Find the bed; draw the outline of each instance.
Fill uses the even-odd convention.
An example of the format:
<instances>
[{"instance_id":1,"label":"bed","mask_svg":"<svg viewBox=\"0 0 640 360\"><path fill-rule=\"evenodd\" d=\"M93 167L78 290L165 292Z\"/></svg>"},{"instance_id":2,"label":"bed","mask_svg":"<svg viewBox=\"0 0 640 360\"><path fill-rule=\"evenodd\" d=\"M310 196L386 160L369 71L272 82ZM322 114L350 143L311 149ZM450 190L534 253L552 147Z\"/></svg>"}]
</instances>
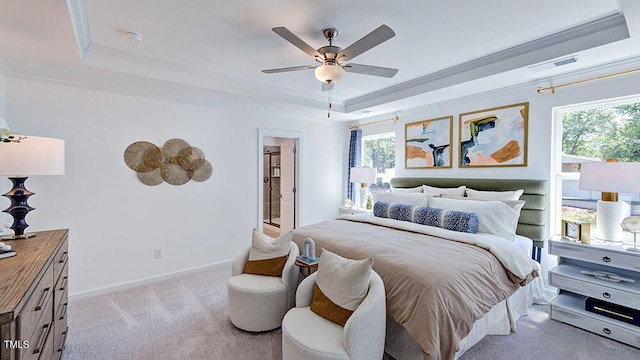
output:
<instances>
[{"instance_id":1,"label":"bed","mask_svg":"<svg viewBox=\"0 0 640 360\"><path fill-rule=\"evenodd\" d=\"M385 283L388 319L385 352L396 359L452 359L458 357L488 334L508 334L515 330L515 322L526 313L533 300L533 288L540 268L528 256L533 245L543 241L545 230L547 182L543 180L412 178L395 178L390 182L394 188L414 188L424 184L436 187L451 188L463 185L480 191L506 191L524 189L521 199L526 201L518 219L516 237L513 241L486 234L462 234L443 229L369 215L346 215L337 219L295 229L293 239L301 249L305 238L310 237L316 242L317 254L322 247L348 258L374 257L373 267Z\"/></svg>"}]
</instances>

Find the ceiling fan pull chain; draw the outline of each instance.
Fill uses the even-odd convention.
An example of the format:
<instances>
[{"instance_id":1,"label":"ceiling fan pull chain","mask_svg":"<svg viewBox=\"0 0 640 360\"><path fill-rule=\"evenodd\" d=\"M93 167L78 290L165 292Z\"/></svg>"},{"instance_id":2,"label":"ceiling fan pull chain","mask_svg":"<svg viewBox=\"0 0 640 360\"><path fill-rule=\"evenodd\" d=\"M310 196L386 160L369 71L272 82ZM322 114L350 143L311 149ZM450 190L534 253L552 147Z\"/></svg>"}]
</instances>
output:
<instances>
[{"instance_id":1,"label":"ceiling fan pull chain","mask_svg":"<svg viewBox=\"0 0 640 360\"><path fill-rule=\"evenodd\" d=\"M331 89L329 89L328 94L328 111L327 118L330 118L331 111L332 107L331 94Z\"/></svg>"}]
</instances>

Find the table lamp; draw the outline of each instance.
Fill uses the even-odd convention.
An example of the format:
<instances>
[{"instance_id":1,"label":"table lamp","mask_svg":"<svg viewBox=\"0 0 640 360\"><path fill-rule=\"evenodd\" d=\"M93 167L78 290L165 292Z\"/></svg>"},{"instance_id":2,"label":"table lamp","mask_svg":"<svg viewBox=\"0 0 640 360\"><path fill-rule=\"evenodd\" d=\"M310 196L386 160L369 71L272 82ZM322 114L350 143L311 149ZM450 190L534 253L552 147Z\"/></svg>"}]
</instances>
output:
<instances>
[{"instance_id":1,"label":"table lamp","mask_svg":"<svg viewBox=\"0 0 640 360\"><path fill-rule=\"evenodd\" d=\"M13 218L13 223L10 228L14 230L14 235L4 237L1 239L22 239L34 236L34 234L25 234L24 230L29 226L25 220L26 215L35 208L28 205L27 201L34 193L26 189L24 184L28 175L64 175L65 161L64 140L26 135L10 135L0 137L0 175L8 176L13 185L12 189L3 195L11 200L11 205L3 211L10 214Z\"/></svg>"},{"instance_id":2,"label":"table lamp","mask_svg":"<svg viewBox=\"0 0 640 360\"><path fill-rule=\"evenodd\" d=\"M377 174L376 169L372 168L364 167L351 167L350 170L350 183L361 183L360 194L360 208L362 209L366 208L366 203L368 192L368 184L374 182Z\"/></svg>"},{"instance_id":3,"label":"table lamp","mask_svg":"<svg viewBox=\"0 0 640 360\"><path fill-rule=\"evenodd\" d=\"M618 201L618 193L636 193L640 192L640 163L618 162L614 160L607 160L607 162L594 162L582 163L579 184L579 188L583 190L600 191L602 192L601 200L598 199L596 211L596 239L612 242L622 242L622 229L620 225L623 219L629 215L629 206L627 203Z\"/></svg>"}]
</instances>

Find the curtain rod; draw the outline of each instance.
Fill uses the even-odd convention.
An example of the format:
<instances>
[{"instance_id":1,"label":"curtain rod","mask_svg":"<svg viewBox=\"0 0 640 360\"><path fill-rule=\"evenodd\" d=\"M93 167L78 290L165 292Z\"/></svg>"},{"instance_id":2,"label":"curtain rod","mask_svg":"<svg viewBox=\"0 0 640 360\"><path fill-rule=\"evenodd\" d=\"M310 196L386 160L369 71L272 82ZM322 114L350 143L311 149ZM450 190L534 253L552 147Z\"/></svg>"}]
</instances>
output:
<instances>
[{"instance_id":1,"label":"curtain rod","mask_svg":"<svg viewBox=\"0 0 640 360\"><path fill-rule=\"evenodd\" d=\"M592 81L604 79L632 73L640 71L640 68L634 69L615 73L596 77L577 81L546 87L537 87L537 93L539 94L545 91L551 90L551 93L554 94L556 88L578 84Z\"/></svg>"},{"instance_id":2,"label":"curtain rod","mask_svg":"<svg viewBox=\"0 0 640 360\"><path fill-rule=\"evenodd\" d=\"M377 124L385 122L392 121L396 124L399 120L399 118L396 114L394 117L389 119L385 119L377 121L366 123L354 125L349 125L349 129L354 130L352 129L357 129L361 127Z\"/></svg>"}]
</instances>

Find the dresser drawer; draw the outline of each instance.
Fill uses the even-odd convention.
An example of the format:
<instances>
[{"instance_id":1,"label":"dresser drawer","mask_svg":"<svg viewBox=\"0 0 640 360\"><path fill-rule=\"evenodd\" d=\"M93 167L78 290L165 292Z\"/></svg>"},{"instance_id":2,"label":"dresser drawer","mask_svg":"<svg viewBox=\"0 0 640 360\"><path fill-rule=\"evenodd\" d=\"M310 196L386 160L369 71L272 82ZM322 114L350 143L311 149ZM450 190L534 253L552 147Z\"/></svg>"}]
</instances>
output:
<instances>
[{"instance_id":1,"label":"dresser drawer","mask_svg":"<svg viewBox=\"0 0 640 360\"><path fill-rule=\"evenodd\" d=\"M53 359L58 359L61 357L65 347L66 339L68 332L66 317L66 304L64 307L64 316L63 320L56 319L54 327L53 342L54 346L53 350L54 354L53 355Z\"/></svg>"},{"instance_id":2,"label":"dresser drawer","mask_svg":"<svg viewBox=\"0 0 640 360\"><path fill-rule=\"evenodd\" d=\"M603 320L605 317L599 317L595 314L592 315L586 312L575 312L570 309L555 306L551 305L551 318L589 331L636 347L640 347L640 332L632 330L625 326L618 325L612 321Z\"/></svg>"},{"instance_id":3,"label":"dresser drawer","mask_svg":"<svg viewBox=\"0 0 640 360\"><path fill-rule=\"evenodd\" d=\"M19 339L31 339L33 334L43 315L47 318L50 318L52 311L53 301L48 301L52 298L53 292L53 268L49 266L38 285L21 311L19 317ZM44 308L49 303L49 309L48 311Z\"/></svg>"},{"instance_id":4,"label":"dresser drawer","mask_svg":"<svg viewBox=\"0 0 640 360\"><path fill-rule=\"evenodd\" d=\"M53 296L48 296L48 298L41 310L46 314L40 318L31 337L27 338L29 342L29 347L21 350L21 360L30 359L37 359L42 356L42 359L50 359L53 351L51 338L52 338L54 324L51 315L53 311Z\"/></svg>"},{"instance_id":5,"label":"dresser drawer","mask_svg":"<svg viewBox=\"0 0 640 360\"><path fill-rule=\"evenodd\" d=\"M637 254L624 250L614 248L598 247L598 246L557 241L549 241L549 253L555 255L583 261L596 264L635 271L640 271L640 262Z\"/></svg>"},{"instance_id":6,"label":"dresser drawer","mask_svg":"<svg viewBox=\"0 0 640 360\"><path fill-rule=\"evenodd\" d=\"M597 279L589 275L582 274L579 268L569 265L560 265L549 271L549 285L553 286L560 289L582 295L633 308L638 308L640 301L640 292L636 283L614 283Z\"/></svg>"},{"instance_id":7,"label":"dresser drawer","mask_svg":"<svg viewBox=\"0 0 640 360\"><path fill-rule=\"evenodd\" d=\"M57 281L67 263L68 255L68 240L65 240L56 254L53 261L54 275L54 281Z\"/></svg>"},{"instance_id":8,"label":"dresser drawer","mask_svg":"<svg viewBox=\"0 0 640 360\"><path fill-rule=\"evenodd\" d=\"M68 293L68 264L66 263L56 283L54 290L54 311L58 311L61 305L67 303Z\"/></svg>"}]
</instances>

